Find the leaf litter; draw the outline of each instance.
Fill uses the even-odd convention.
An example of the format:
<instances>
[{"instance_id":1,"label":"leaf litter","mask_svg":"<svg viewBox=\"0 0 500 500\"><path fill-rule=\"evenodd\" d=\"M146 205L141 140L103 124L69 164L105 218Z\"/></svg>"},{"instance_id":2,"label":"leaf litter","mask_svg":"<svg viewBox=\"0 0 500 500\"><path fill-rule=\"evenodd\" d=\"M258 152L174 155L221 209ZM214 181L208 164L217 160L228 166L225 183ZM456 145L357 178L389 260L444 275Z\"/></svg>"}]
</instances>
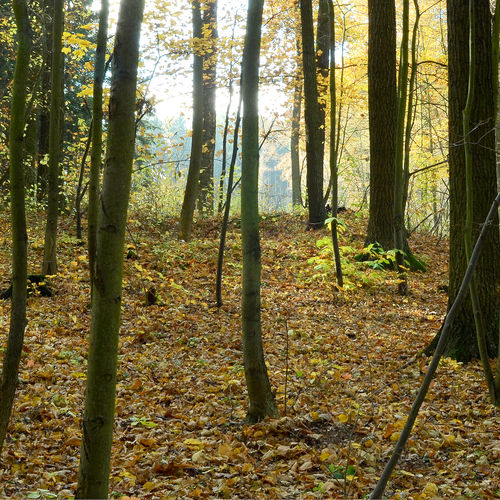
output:
<instances>
[{"instance_id":1,"label":"leaf litter","mask_svg":"<svg viewBox=\"0 0 500 500\"><path fill-rule=\"evenodd\" d=\"M174 221L166 221L162 227L137 218L128 223L134 259L125 259L122 323L120 337L115 431L112 458L111 489L113 497L146 498L360 498L371 491L392 451L429 360L418 355L438 331L446 310L447 243L427 234L416 235L411 243L415 254L429 262L429 272L410 274L410 296L398 297L396 273L364 268L345 255L350 289L337 290L333 270L313 265L320 252L316 240L328 235L328 231L308 232L299 218L290 215L268 216L262 219L262 320L266 359L281 418L246 426L246 394L240 338L241 249L237 219L230 226L226 249L222 308L215 307L214 287L217 252L216 221L199 222L193 242L185 244L176 239ZM86 248L77 244L63 220L59 274L51 279L56 294L52 298L29 297L26 337L18 393L0 470L0 496L12 498L71 498L76 490L90 312ZM445 358L423 407L408 445L385 493L391 498L500 498L500 428L497 410L490 405L478 362L465 365ZM364 222L349 212L341 242L348 252L362 248ZM42 234L34 230L30 236L30 269L37 269L43 245ZM0 302L0 326L5 340L8 329L10 302ZM9 241L4 236L0 253L3 276L9 276ZM158 300L155 305L146 307L145 292L153 286Z\"/></svg>"}]
</instances>

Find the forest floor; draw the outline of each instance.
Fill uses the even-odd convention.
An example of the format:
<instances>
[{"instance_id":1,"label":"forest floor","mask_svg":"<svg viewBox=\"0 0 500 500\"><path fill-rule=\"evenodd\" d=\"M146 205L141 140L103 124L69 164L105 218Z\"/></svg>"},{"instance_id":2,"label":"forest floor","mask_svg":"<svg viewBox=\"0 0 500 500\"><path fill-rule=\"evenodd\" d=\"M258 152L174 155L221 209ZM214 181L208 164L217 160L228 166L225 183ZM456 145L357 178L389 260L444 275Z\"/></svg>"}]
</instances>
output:
<instances>
[{"instance_id":1,"label":"forest floor","mask_svg":"<svg viewBox=\"0 0 500 500\"><path fill-rule=\"evenodd\" d=\"M302 219L290 215L268 216L262 219L262 313L265 354L281 417L250 426L244 424L247 403L240 340L241 253L238 220L232 220L228 234L222 308L215 307L214 289L219 221L213 220L197 224L193 241L188 244L176 240L174 221L158 225L137 217L129 222L127 244L134 248L135 258L125 260L123 305L111 485L114 497L169 498L360 498L370 493L391 452L430 359L418 355L439 330L446 308L447 259L446 242L427 234L415 234L410 241L414 252L429 264L429 272L409 275L410 296L398 296L395 272L373 270L351 258L362 248L365 222L348 211L342 240L349 289L340 292L316 241L328 235L328 230L307 233ZM71 498L76 490L90 314L86 248L75 240L71 221L62 221L59 274L51 280L56 294L52 297L30 297L28 307L29 320L20 375L21 381L0 469L0 496L11 498ZM391 498L500 498L500 425L498 412L489 404L480 366L476 361L466 365L443 359L408 445L386 491ZM2 214L0 255L1 289L8 287L9 263L9 225ZM43 246L42 230L30 230L30 272L38 272ZM0 331L3 340L8 332L10 301L0 301ZM145 290L154 287L161 303L146 307ZM32 216L29 227L43 228L40 216Z\"/></svg>"}]
</instances>

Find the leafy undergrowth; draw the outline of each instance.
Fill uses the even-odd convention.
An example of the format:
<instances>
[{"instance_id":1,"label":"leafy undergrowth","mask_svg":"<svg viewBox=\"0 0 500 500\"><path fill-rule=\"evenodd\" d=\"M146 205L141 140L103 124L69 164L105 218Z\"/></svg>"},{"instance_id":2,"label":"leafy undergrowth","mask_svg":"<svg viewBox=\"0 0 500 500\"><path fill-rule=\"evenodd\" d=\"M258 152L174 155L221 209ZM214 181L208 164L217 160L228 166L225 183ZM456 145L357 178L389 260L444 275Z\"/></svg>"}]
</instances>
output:
<instances>
[{"instance_id":1,"label":"leafy undergrowth","mask_svg":"<svg viewBox=\"0 0 500 500\"><path fill-rule=\"evenodd\" d=\"M142 220L131 220L127 237L131 259L126 259L111 486L114 495L144 498L360 498L371 491L393 447L429 360L418 355L438 331L447 305L442 289L447 280L446 244L426 234L412 239L413 252L429 264L429 272L410 274L410 297L398 297L394 271L378 271L353 262L347 254L350 289L338 292L330 269L314 265L320 250L315 242L328 232L306 232L304 223L292 216L270 216L262 220L262 312L266 359L282 417L252 426L244 425L246 395L240 341L240 283L241 257L238 221L233 219L228 236L224 283L224 306L215 308L214 292L218 223L213 220L198 225L193 243L177 242L173 222L155 227ZM69 225L61 239L60 274L53 279L54 298L30 297L29 320L20 376L21 381L0 471L0 496L12 498L70 498L76 489L89 322L89 290L86 249L71 238ZM489 403L478 362L464 365L444 359L421 412L409 444L386 492L395 498L490 498L500 496L500 434L498 415ZM350 251L361 251L364 223L348 212L341 244ZM43 242L42 231L30 231L30 271L38 271ZM9 272L8 225L3 219L0 261L4 289ZM7 336L10 301L0 302L1 338ZM146 307L145 290L154 287L160 303Z\"/></svg>"}]
</instances>

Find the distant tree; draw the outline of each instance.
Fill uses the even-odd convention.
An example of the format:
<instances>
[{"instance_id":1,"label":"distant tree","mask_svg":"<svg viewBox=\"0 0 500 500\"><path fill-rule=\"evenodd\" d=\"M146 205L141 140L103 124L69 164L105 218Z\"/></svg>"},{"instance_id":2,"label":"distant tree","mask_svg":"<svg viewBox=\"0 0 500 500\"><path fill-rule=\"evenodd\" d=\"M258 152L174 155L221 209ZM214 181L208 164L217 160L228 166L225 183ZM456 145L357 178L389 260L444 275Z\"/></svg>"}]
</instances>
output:
<instances>
[{"instance_id":1,"label":"distant tree","mask_svg":"<svg viewBox=\"0 0 500 500\"><path fill-rule=\"evenodd\" d=\"M296 39L297 61L297 72L294 79L294 88L292 108L292 118L290 128L290 156L291 166L292 188L292 205L295 207L302 207L301 183L300 160L299 150L300 148L300 125L302 109L303 83L303 73L301 59L302 59L301 44L301 36L300 29L295 29ZM298 1L294 8L298 10L299 6Z\"/></svg>"},{"instance_id":2,"label":"distant tree","mask_svg":"<svg viewBox=\"0 0 500 500\"><path fill-rule=\"evenodd\" d=\"M199 0L192 0L193 45L193 112L191 153L188 174L179 224L179 237L187 242L191 237L193 219L196 202L198 195L203 143L203 113L204 103L203 80L203 56L198 45L202 37L202 24L200 4Z\"/></svg>"},{"instance_id":3,"label":"distant tree","mask_svg":"<svg viewBox=\"0 0 500 500\"><path fill-rule=\"evenodd\" d=\"M216 136L216 80L217 58L217 0L208 0L203 7L203 26L202 30L203 38L203 91L204 95L203 118L203 139L199 193L199 208L202 213L213 214L214 206L214 159Z\"/></svg>"},{"instance_id":4,"label":"distant tree","mask_svg":"<svg viewBox=\"0 0 500 500\"><path fill-rule=\"evenodd\" d=\"M0 453L3 447L18 382L18 373L26 324L27 264L27 238L25 208L24 159L24 142L26 101L32 39L27 4L25 0L13 0L12 4L16 22L18 42L12 98L9 138L10 181L11 201L12 249L12 301L9 334L3 361L0 391Z\"/></svg>"},{"instance_id":5,"label":"distant tree","mask_svg":"<svg viewBox=\"0 0 500 500\"><path fill-rule=\"evenodd\" d=\"M261 279L261 255L259 234L258 193L259 148L259 127L258 104L259 70L263 0L249 0L248 6L247 25L242 64L242 87L243 109L242 132L242 163L241 224L243 258L242 301L242 332L245 375L249 399L248 422L255 422L267 416L277 417L278 413L268 377L262 344L260 287Z\"/></svg>"},{"instance_id":6,"label":"distant tree","mask_svg":"<svg viewBox=\"0 0 500 500\"><path fill-rule=\"evenodd\" d=\"M464 242L466 210L465 159L464 148L463 117L467 96L469 64L469 27L468 0L448 0L449 94L449 146L450 190L450 254L449 277L449 305L453 304L467 265ZM496 176L494 130L494 98L492 76L491 14L488 0L474 0L476 24L475 49L475 96L471 104L470 131L469 138L472 161L472 242L476 241L482 223L496 194ZM490 356L498 355L498 324L500 313L499 287L500 283L500 249L498 231L490 230L487 235L482 253L476 271L477 290ZM446 351L447 355L464 362L478 356L474 319L471 303L469 297L461 307L452 325L452 335ZM498 227L498 219L491 227Z\"/></svg>"},{"instance_id":7,"label":"distant tree","mask_svg":"<svg viewBox=\"0 0 500 500\"><path fill-rule=\"evenodd\" d=\"M394 248L394 195L397 107L396 74L396 28L394 0L368 0L369 35L368 42L368 94L370 145L370 197L369 218L366 241L367 244L377 242L385 249Z\"/></svg>"},{"instance_id":8,"label":"distant tree","mask_svg":"<svg viewBox=\"0 0 500 500\"><path fill-rule=\"evenodd\" d=\"M323 226L325 217L325 206L323 202L323 144L321 140L321 124L317 82L312 9L312 0L300 0L301 27L302 37L302 50L304 81L305 118L306 136L307 189L307 197L309 213L308 225L312 228L319 228Z\"/></svg>"},{"instance_id":9,"label":"distant tree","mask_svg":"<svg viewBox=\"0 0 500 500\"><path fill-rule=\"evenodd\" d=\"M61 142L61 123L63 112L63 68L62 37L64 21L64 0L54 0L54 6L52 28L52 56L51 79L50 118L49 141L48 193L47 206L47 217L45 233L44 252L42 267L42 274L55 274L57 270L57 254L56 250L60 184L60 160L62 151Z\"/></svg>"},{"instance_id":10,"label":"distant tree","mask_svg":"<svg viewBox=\"0 0 500 500\"><path fill-rule=\"evenodd\" d=\"M108 487L115 406L118 345L122 289L123 252L134 151L136 94L140 31L144 6L143 0L121 0L115 39L109 111L109 123L106 166L104 170L102 194L99 209L95 274L87 374L87 381L78 485L76 498L108 498L109 492Z\"/></svg>"}]
</instances>

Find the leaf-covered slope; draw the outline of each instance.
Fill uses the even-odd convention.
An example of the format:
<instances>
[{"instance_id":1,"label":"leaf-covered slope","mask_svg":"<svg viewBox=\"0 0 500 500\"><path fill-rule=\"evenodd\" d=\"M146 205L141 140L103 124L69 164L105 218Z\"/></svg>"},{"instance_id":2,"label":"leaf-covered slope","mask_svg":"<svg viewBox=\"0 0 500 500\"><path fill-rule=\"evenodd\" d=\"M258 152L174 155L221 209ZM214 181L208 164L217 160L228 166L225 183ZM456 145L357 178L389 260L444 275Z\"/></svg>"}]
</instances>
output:
<instances>
[{"instance_id":1,"label":"leaf-covered slope","mask_svg":"<svg viewBox=\"0 0 500 500\"><path fill-rule=\"evenodd\" d=\"M394 271L375 271L350 258L361 249L365 222L350 214L346 216L347 229L341 237L351 287L346 291L335 291L333 274L315 242L324 235L307 231L299 219L289 216L273 216L262 219L262 247L263 269L262 301L265 350L271 379L282 418L249 427L243 424L246 400L240 337L240 279L241 259L238 220L232 222L228 238L224 283L224 306L217 310L214 299L217 223L212 221L197 227L193 243L178 243L172 227L150 228L141 221L131 221L129 243L136 248L126 260L112 485L117 496L125 495L143 498L288 498L361 497L372 489L398 436L428 360L416 357L439 329L446 307L446 297L441 290L447 279L446 245L428 235L417 235L412 243L415 253L429 264L429 272L410 275L410 296L398 297ZM61 275L52 279L56 292L53 298L29 298L29 320L18 395L0 472L0 495L11 498L71 497L76 486L89 314L89 291L85 248L68 236L62 238ZM500 492L500 433L498 416L488 402L478 363L465 366L444 359L409 444L387 492L411 498L491 497ZM33 269L41 252L42 234L33 230L30 236ZM8 241L5 237L0 251L2 276L8 276ZM6 332L10 301L0 302L0 327ZM145 290L154 287L159 304L145 307ZM2 234L9 235L4 219Z\"/></svg>"}]
</instances>

